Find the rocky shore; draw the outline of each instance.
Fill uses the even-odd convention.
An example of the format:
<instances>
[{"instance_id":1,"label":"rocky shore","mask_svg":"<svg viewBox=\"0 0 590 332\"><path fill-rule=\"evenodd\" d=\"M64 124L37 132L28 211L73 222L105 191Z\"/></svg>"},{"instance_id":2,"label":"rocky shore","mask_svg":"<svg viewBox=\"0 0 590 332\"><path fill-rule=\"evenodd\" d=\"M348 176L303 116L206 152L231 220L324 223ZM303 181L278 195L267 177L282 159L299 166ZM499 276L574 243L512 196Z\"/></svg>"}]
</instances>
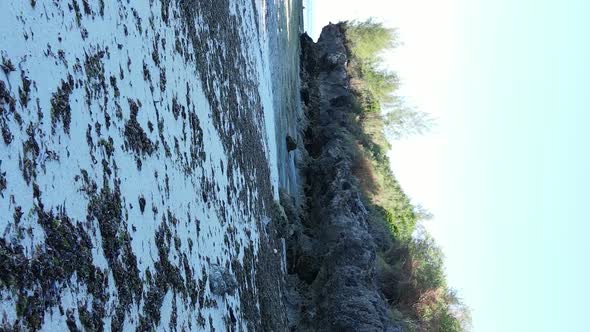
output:
<instances>
[{"instance_id":1,"label":"rocky shore","mask_svg":"<svg viewBox=\"0 0 590 332\"><path fill-rule=\"evenodd\" d=\"M340 25L327 25L316 44L306 35L299 37L301 2L164 0L144 2L75 0L63 2L37 0L7 2L0 5L0 231L0 331L287 331L401 331L390 320L389 309L376 285L376 247L353 168L354 142L350 140L352 99L346 67L347 53Z\"/></svg>"},{"instance_id":2,"label":"rocky shore","mask_svg":"<svg viewBox=\"0 0 590 332\"><path fill-rule=\"evenodd\" d=\"M304 143L306 165L303 170L305 203L298 207L286 194L280 197L289 221L285 231L287 239L288 293L289 314L291 330L302 331L402 331L391 319L388 306L378 288L376 277L376 262L377 246L370 230L367 211L362 200L358 180L353 173L353 159L356 143L351 140L352 100L347 69L347 53L343 33L340 25L329 25L324 28L316 44L306 35L301 36L302 60L301 76L302 84L301 95L308 124L300 138Z\"/></svg>"}]
</instances>

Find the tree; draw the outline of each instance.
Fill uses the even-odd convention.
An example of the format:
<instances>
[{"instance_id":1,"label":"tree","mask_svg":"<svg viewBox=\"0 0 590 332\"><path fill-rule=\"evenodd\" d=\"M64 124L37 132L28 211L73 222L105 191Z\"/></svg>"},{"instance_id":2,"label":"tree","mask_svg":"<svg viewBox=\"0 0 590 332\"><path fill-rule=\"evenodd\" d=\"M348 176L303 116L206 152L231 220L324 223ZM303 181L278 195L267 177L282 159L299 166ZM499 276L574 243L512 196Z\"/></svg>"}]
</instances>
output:
<instances>
[{"instance_id":1,"label":"tree","mask_svg":"<svg viewBox=\"0 0 590 332\"><path fill-rule=\"evenodd\" d=\"M434 124L434 120L426 113L418 111L413 107L408 106L404 101L403 98L396 97L393 101L384 105L384 120L386 133L390 138L395 140L414 135L420 135L430 130L430 129Z\"/></svg>"},{"instance_id":2,"label":"tree","mask_svg":"<svg viewBox=\"0 0 590 332\"><path fill-rule=\"evenodd\" d=\"M437 289L441 287L446 287L446 283L443 266L444 266L444 256L440 247L436 245L435 240L422 228L423 232L414 237L410 244L410 252L414 263L413 265L414 269L413 273L416 278L417 288L423 291L427 291L433 289ZM420 227L416 227L416 231L420 231Z\"/></svg>"},{"instance_id":3,"label":"tree","mask_svg":"<svg viewBox=\"0 0 590 332\"><path fill-rule=\"evenodd\" d=\"M396 73L383 69L382 66L384 62L382 58L383 52L389 49L397 46L397 30L385 27L382 23L370 19L363 22L358 21L346 22L346 30L347 42L352 54L352 58L353 62L362 82L362 88L366 100L363 106L388 102L392 102L392 93L399 87L399 80ZM378 107L367 107L372 110L380 108Z\"/></svg>"},{"instance_id":4,"label":"tree","mask_svg":"<svg viewBox=\"0 0 590 332\"><path fill-rule=\"evenodd\" d=\"M431 212L420 204L418 204L414 206L414 215L416 216L416 220L421 221L426 221L431 220L434 216Z\"/></svg>"},{"instance_id":5,"label":"tree","mask_svg":"<svg viewBox=\"0 0 590 332\"><path fill-rule=\"evenodd\" d=\"M371 18L366 21L352 21L346 23L346 34L354 57L363 62L363 65L374 65L381 62L381 53L386 50L397 46L398 35L396 29L387 28L381 23Z\"/></svg>"},{"instance_id":6,"label":"tree","mask_svg":"<svg viewBox=\"0 0 590 332\"><path fill-rule=\"evenodd\" d=\"M368 65L362 70L362 74L365 87L373 98L381 104L393 103L396 100L392 93L397 90L399 86L399 79L396 73L385 70L381 70L373 68L372 65Z\"/></svg>"}]
</instances>

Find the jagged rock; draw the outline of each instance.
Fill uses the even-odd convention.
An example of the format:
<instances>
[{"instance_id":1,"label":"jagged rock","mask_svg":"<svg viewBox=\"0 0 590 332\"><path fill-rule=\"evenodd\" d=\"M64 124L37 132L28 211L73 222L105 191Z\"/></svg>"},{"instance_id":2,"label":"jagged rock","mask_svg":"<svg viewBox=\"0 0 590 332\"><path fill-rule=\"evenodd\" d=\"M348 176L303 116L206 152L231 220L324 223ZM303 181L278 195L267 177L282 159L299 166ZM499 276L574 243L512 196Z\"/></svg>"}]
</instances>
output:
<instances>
[{"instance_id":1,"label":"jagged rock","mask_svg":"<svg viewBox=\"0 0 590 332\"><path fill-rule=\"evenodd\" d=\"M272 208L272 222L274 223L277 230L280 236L284 238L286 235L287 230L288 220L287 216L283 207L279 202L275 201Z\"/></svg>"},{"instance_id":2,"label":"jagged rock","mask_svg":"<svg viewBox=\"0 0 590 332\"><path fill-rule=\"evenodd\" d=\"M308 252L307 254L303 254L299 256L296 263L295 270L299 278L306 283L311 285L315 280L321 268L322 261L317 257L316 257L314 252Z\"/></svg>"},{"instance_id":3,"label":"jagged rock","mask_svg":"<svg viewBox=\"0 0 590 332\"><path fill-rule=\"evenodd\" d=\"M331 53L327 54L325 59L330 66L345 65L347 61L347 58L345 54L341 52L336 52L338 53Z\"/></svg>"},{"instance_id":4,"label":"jagged rock","mask_svg":"<svg viewBox=\"0 0 590 332\"><path fill-rule=\"evenodd\" d=\"M222 267L218 265L212 265L210 269L209 276L209 285L210 289L213 294L221 296L230 295L234 295L237 288L238 287L237 282L233 274L229 270Z\"/></svg>"},{"instance_id":5,"label":"jagged rock","mask_svg":"<svg viewBox=\"0 0 590 332\"><path fill-rule=\"evenodd\" d=\"M294 220L299 217L301 211L298 211L298 208L296 208L294 198L289 195L283 188L279 188L279 193L280 203L283 208L288 220Z\"/></svg>"},{"instance_id":6,"label":"jagged rock","mask_svg":"<svg viewBox=\"0 0 590 332\"><path fill-rule=\"evenodd\" d=\"M289 135L287 135L286 138L287 151L289 151L289 152L294 150L297 149L297 143L294 138Z\"/></svg>"},{"instance_id":7,"label":"jagged rock","mask_svg":"<svg viewBox=\"0 0 590 332\"><path fill-rule=\"evenodd\" d=\"M300 283L289 281L302 294L294 304L299 306L299 313L290 315L299 321L289 323L295 330L328 331L379 331L398 332L402 329L390 318L390 309L377 286L376 273L377 246L369 226L369 214L362 201L358 181L353 174L354 144L348 131L353 98L348 86L347 60L343 34L339 25L330 25L324 28L317 44L313 44L306 36L302 36L302 78L306 80L302 94L305 100L310 127L306 129L305 146L311 157L309 164L305 171L307 187L306 192L308 204L305 221L288 220L299 227L288 239L288 257L289 273L297 276Z\"/></svg>"}]
</instances>

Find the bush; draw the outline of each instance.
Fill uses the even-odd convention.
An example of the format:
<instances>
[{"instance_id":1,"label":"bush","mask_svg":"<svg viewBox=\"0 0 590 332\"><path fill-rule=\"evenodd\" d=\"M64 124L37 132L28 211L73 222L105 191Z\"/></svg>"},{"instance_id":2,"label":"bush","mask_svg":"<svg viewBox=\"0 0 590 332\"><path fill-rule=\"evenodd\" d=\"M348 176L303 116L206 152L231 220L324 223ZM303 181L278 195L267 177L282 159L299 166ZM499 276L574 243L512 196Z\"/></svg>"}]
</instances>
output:
<instances>
[{"instance_id":1,"label":"bush","mask_svg":"<svg viewBox=\"0 0 590 332\"><path fill-rule=\"evenodd\" d=\"M383 118L386 134L392 139L398 139L412 135L420 135L430 130L434 123L433 119L426 113L418 111L414 108L407 105L402 98L396 97L393 101L384 105L385 108Z\"/></svg>"},{"instance_id":2,"label":"bush","mask_svg":"<svg viewBox=\"0 0 590 332\"><path fill-rule=\"evenodd\" d=\"M404 99L394 94L399 86L399 79L397 74L382 67L383 60L382 55L386 50L396 47L398 36L396 30L387 28L381 23L370 19L364 22L355 21L344 23L345 31L349 53L351 57L351 73L354 78L352 86L357 95L357 100L363 110L367 113L374 113L381 118L380 121L391 138L396 139L409 135L425 133L433 125L433 121L426 113L420 112L408 106Z\"/></svg>"},{"instance_id":3,"label":"bush","mask_svg":"<svg viewBox=\"0 0 590 332\"><path fill-rule=\"evenodd\" d=\"M382 62L381 57L383 51L397 46L397 30L385 27L383 24L372 19L365 21L357 21L345 22L345 31L350 52L355 58L365 64L371 65L375 65Z\"/></svg>"},{"instance_id":4,"label":"bush","mask_svg":"<svg viewBox=\"0 0 590 332\"><path fill-rule=\"evenodd\" d=\"M343 25L347 41L348 52L351 57L348 68L354 95L353 111L356 116L349 129L353 137L348 143L354 151L354 174L358 179L370 212L370 221L376 228L384 222L390 230L391 245L383 246L377 261L378 281L384 295L391 305L393 319L403 324L408 331L436 331L445 332L468 331L470 321L469 310L460 301L453 290L447 287L442 252L433 239L418 222L430 218L431 214L420 206L413 206L391 171L387 154L390 148L388 138L395 139L408 135L424 133L432 125L432 121L427 115L407 106L403 99L395 96L399 81L396 74L382 69L382 55L385 50L396 46L397 35L395 30L386 28L380 23L369 20L365 22L348 22Z\"/></svg>"}]
</instances>

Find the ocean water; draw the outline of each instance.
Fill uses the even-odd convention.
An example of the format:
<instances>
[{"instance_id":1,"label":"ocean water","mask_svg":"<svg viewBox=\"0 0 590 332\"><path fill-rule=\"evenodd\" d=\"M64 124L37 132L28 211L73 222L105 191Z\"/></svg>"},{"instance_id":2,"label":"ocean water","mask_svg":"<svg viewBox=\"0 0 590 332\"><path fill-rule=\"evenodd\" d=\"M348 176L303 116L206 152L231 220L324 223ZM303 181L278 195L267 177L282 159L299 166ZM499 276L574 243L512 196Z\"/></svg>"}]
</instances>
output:
<instances>
[{"instance_id":1,"label":"ocean water","mask_svg":"<svg viewBox=\"0 0 590 332\"><path fill-rule=\"evenodd\" d=\"M300 47L299 38L304 28L303 5L301 0L294 0L290 1L277 1L269 3L269 19L267 28L269 32L269 59L271 67L271 75L273 102L275 112L275 134L277 145L277 160L279 185L295 197L299 196L300 184L297 165L297 152L288 152L285 144L286 136L297 137L298 133L305 121L301 106L299 70L300 58ZM273 35L271 31L279 31Z\"/></svg>"}]
</instances>

